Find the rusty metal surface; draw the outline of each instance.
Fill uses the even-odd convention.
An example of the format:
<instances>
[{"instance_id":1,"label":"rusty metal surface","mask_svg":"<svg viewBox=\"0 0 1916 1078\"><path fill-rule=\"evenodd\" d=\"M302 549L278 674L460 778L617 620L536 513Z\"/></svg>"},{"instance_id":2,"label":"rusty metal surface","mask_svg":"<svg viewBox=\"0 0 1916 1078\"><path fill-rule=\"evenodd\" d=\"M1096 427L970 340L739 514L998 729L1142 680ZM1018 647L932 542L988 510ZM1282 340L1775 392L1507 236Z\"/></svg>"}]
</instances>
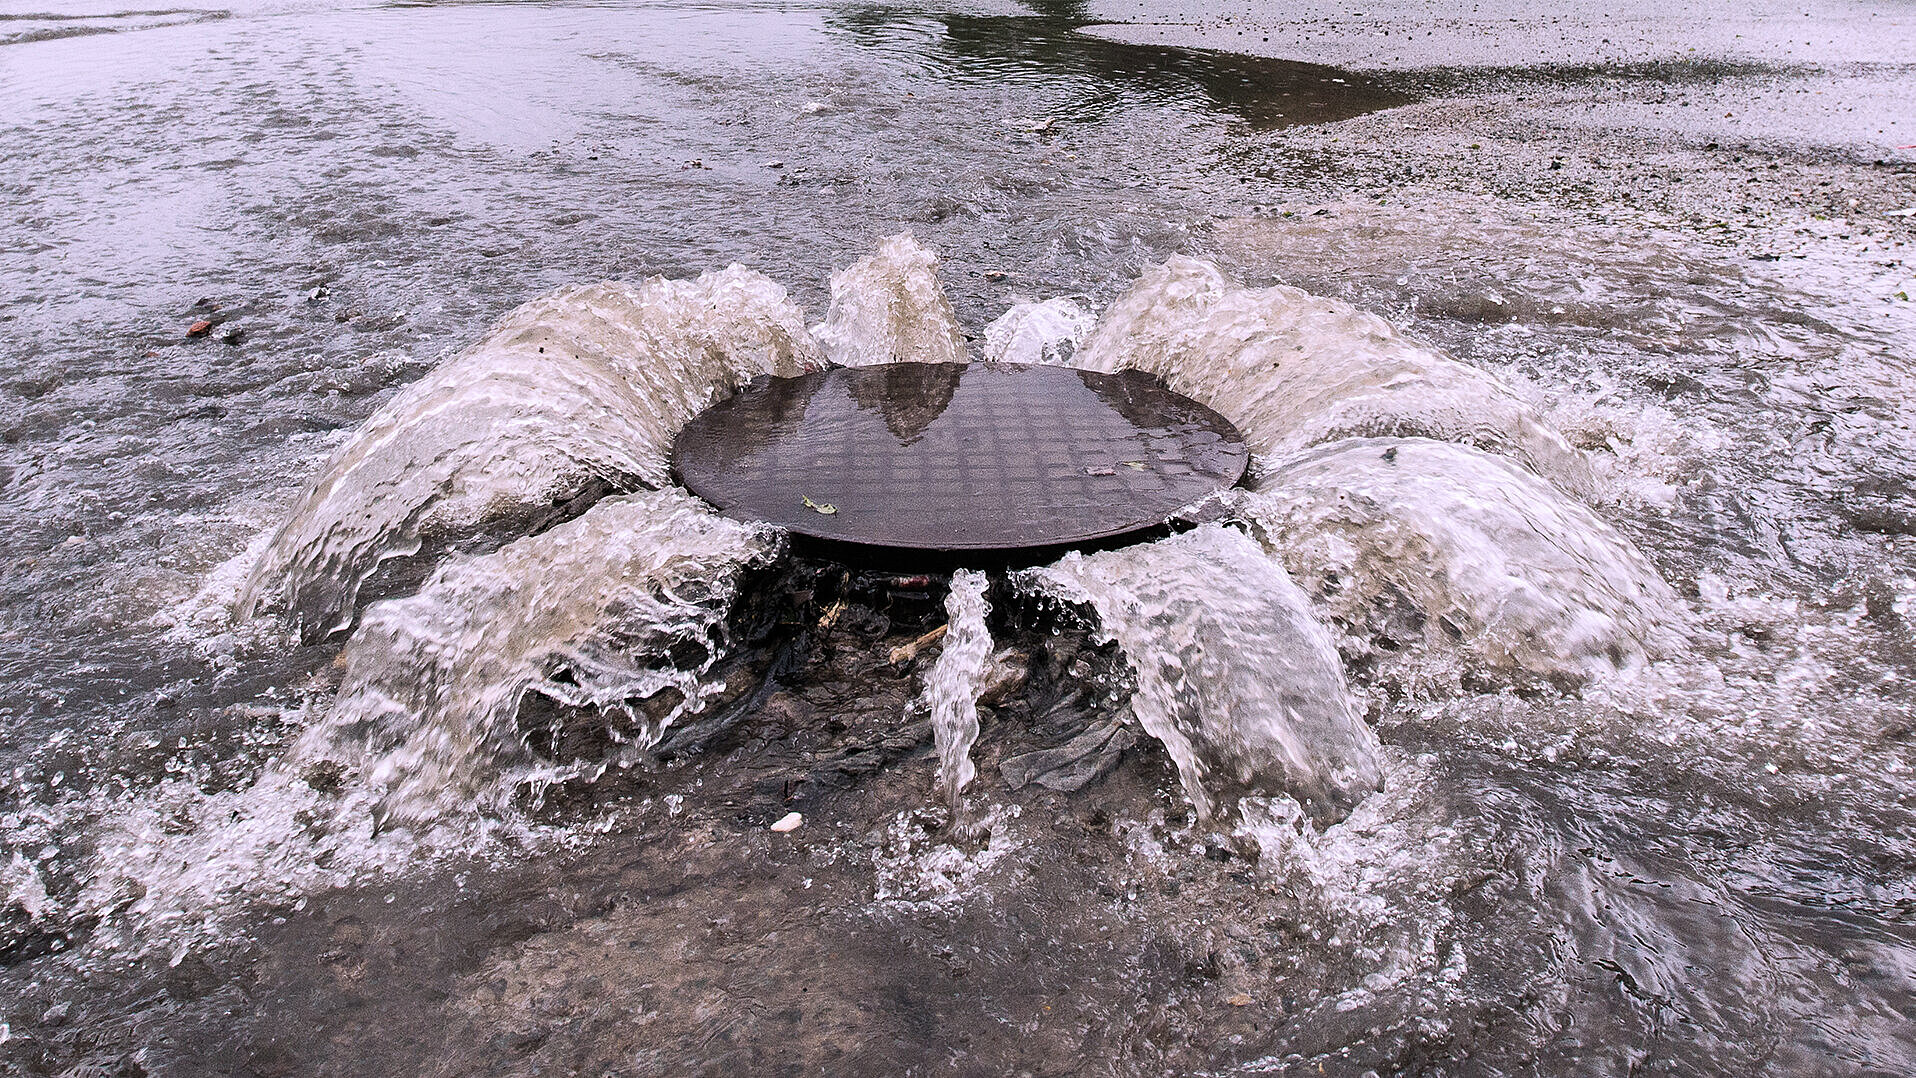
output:
<instances>
[{"instance_id":1,"label":"rusty metal surface","mask_svg":"<svg viewBox=\"0 0 1916 1078\"><path fill-rule=\"evenodd\" d=\"M1227 420L1139 372L1104 374L1047 366L900 363L756 381L693 419L676 438L675 467L688 488L729 516L771 522L817 538L870 545L942 551L975 551L1065 545L1107 538L1160 524L1175 510L1239 480L1249 460L1240 436Z\"/></svg>"}]
</instances>

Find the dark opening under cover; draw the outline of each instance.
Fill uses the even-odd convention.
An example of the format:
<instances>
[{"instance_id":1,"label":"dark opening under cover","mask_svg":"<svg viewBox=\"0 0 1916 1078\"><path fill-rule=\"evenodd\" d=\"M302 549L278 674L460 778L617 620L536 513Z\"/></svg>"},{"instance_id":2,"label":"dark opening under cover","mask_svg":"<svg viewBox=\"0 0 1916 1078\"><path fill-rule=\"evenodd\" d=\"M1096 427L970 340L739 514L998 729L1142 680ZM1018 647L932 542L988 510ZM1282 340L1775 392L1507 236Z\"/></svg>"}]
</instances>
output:
<instances>
[{"instance_id":1,"label":"dark opening under cover","mask_svg":"<svg viewBox=\"0 0 1916 1078\"><path fill-rule=\"evenodd\" d=\"M1103 374L1049 366L899 363L758 380L691 420L675 443L675 465L686 487L731 517L775 523L812 537L855 544L937 551L984 551L1077 544L1161 525L1174 511L1241 478L1249 456L1236 429L1219 415L1137 371Z\"/></svg>"}]
</instances>

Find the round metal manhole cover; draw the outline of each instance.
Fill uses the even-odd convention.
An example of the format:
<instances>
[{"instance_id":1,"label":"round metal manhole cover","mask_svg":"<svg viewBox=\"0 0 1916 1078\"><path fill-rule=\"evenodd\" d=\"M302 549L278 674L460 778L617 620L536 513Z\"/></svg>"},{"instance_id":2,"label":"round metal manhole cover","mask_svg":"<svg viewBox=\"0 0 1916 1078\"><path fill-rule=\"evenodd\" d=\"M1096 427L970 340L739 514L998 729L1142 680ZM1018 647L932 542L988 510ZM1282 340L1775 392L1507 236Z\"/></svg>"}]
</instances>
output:
<instances>
[{"instance_id":1,"label":"round metal manhole cover","mask_svg":"<svg viewBox=\"0 0 1916 1078\"><path fill-rule=\"evenodd\" d=\"M823 371L792 378L760 378L693 419L676 437L675 466L685 486L729 516L778 524L804 535L841 542L936 551L981 551L1077 544L1160 525L1177 509L1240 480L1249 459L1240 435L1226 419L1138 371L1104 374L1051 366L897 363Z\"/></svg>"}]
</instances>

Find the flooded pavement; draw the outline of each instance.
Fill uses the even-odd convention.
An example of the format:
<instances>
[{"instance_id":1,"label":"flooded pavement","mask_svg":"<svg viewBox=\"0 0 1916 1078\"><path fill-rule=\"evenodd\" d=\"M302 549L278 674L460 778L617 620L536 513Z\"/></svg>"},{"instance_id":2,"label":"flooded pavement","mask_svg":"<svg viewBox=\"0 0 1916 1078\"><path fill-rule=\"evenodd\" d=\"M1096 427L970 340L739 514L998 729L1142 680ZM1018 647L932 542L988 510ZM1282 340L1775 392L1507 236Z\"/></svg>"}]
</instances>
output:
<instances>
[{"instance_id":1,"label":"flooded pavement","mask_svg":"<svg viewBox=\"0 0 1916 1078\"><path fill-rule=\"evenodd\" d=\"M0 1067L13 1074L1502 1074L1905 1074L1916 1070L1916 880L1912 374L1916 168L1909 13L1889 4L1725 12L1307 11L1285 22L1241 12L841 5L287 4L140 12L66 2L0 11L0 543L1 766ZM904 348L1151 371L1244 429L1253 479L1222 523L989 581L862 570L791 554L777 534L720 523L670 486L663 448L709 397L752 376ZM939 255L896 272L863 258L905 229ZM927 634L961 623L951 663Z\"/></svg>"}]
</instances>

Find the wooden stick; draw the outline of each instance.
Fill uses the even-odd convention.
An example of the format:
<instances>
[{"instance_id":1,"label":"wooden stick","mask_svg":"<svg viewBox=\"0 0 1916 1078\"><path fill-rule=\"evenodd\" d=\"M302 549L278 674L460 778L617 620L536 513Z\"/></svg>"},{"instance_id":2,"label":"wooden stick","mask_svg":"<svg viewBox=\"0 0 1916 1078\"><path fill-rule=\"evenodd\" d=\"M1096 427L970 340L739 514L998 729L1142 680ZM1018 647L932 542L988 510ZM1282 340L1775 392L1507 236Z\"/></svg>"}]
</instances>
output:
<instances>
[{"instance_id":1,"label":"wooden stick","mask_svg":"<svg viewBox=\"0 0 1916 1078\"><path fill-rule=\"evenodd\" d=\"M892 649L889 655L890 664L897 665L912 659L923 649L943 638L949 627L948 623L936 628L905 644Z\"/></svg>"}]
</instances>

